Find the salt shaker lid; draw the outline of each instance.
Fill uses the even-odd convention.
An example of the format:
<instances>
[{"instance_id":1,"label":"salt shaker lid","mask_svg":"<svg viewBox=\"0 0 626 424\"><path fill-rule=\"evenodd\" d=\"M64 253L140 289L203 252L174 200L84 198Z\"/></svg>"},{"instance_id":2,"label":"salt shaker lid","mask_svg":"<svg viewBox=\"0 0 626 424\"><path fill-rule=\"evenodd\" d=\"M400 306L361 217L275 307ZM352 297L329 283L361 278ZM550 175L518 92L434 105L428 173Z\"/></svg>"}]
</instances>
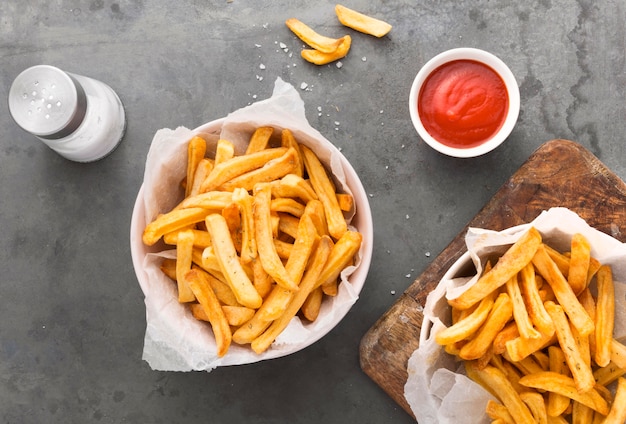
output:
<instances>
[{"instance_id":1,"label":"salt shaker lid","mask_svg":"<svg viewBox=\"0 0 626 424\"><path fill-rule=\"evenodd\" d=\"M13 82L9 92L9 107L11 115L17 124L31 134L48 139L59 139L71 134L82 122L86 112L87 100L83 89L80 84L68 74L55 67L47 65L38 65L29 68L20 73Z\"/></svg>"}]
</instances>

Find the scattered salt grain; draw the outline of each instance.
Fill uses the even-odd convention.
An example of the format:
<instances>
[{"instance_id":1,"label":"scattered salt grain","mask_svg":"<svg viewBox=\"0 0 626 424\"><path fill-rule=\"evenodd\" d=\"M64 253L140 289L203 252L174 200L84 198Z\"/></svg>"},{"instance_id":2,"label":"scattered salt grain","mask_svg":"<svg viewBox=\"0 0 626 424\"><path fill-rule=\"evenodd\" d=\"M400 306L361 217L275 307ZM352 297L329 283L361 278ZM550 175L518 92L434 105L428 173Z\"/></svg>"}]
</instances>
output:
<instances>
[{"instance_id":1,"label":"scattered salt grain","mask_svg":"<svg viewBox=\"0 0 626 424\"><path fill-rule=\"evenodd\" d=\"M366 57L362 57L362 61L364 62L368 59Z\"/></svg>"},{"instance_id":2,"label":"scattered salt grain","mask_svg":"<svg viewBox=\"0 0 626 424\"><path fill-rule=\"evenodd\" d=\"M309 85L305 82L302 82L300 86L301 90L306 90L308 86Z\"/></svg>"},{"instance_id":3,"label":"scattered salt grain","mask_svg":"<svg viewBox=\"0 0 626 424\"><path fill-rule=\"evenodd\" d=\"M431 252L427 251L426 253L425 251L425 256L428 257L432 256L431 255Z\"/></svg>"},{"instance_id":4,"label":"scattered salt grain","mask_svg":"<svg viewBox=\"0 0 626 424\"><path fill-rule=\"evenodd\" d=\"M341 61L339 61L336 63L336 67L338 68L342 68L343 65Z\"/></svg>"},{"instance_id":5,"label":"scattered salt grain","mask_svg":"<svg viewBox=\"0 0 626 424\"><path fill-rule=\"evenodd\" d=\"M396 291L395 290L391 290L390 294L391 292L391 295L395 295L396 293Z\"/></svg>"},{"instance_id":6,"label":"scattered salt grain","mask_svg":"<svg viewBox=\"0 0 626 424\"><path fill-rule=\"evenodd\" d=\"M267 67L263 64L260 64L259 67L261 70L265 70L266 68Z\"/></svg>"}]
</instances>

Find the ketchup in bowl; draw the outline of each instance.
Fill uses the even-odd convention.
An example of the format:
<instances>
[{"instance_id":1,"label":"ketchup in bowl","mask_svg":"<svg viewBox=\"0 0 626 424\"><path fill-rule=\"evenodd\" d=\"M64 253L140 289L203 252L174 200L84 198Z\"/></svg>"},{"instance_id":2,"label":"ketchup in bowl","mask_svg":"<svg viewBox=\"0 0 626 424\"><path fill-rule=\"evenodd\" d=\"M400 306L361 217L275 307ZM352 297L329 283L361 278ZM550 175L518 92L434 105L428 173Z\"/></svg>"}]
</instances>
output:
<instances>
[{"instance_id":1,"label":"ketchup in bowl","mask_svg":"<svg viewBox=\"0 0 626 424\"><path fill-rule=\"evenodd\" d=\"M426 78L418 97L418 112L424 127L429 134L443 144L455 148L470 148L479 145L493 137L501 128L506 118L509 107L509 100L506 86L502 78L489 65L473 60L453 60L438 67Z\"/></svg>"}]
</instances>

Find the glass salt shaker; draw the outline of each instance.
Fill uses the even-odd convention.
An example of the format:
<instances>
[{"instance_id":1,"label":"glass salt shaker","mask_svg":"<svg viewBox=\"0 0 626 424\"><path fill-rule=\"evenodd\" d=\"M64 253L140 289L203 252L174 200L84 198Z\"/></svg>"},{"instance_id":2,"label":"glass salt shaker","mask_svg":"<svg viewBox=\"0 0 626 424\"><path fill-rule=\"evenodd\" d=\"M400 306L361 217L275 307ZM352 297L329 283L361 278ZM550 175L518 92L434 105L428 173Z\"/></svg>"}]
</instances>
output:
<instances>
[{"instance_id":1,"label":"glass salt shaker","mask_svg":"<svg viewBox=\"0 0 626 424\"><path fill-rule=\"evenodd\" d=\"M106 156L114 150L122 139L126 125L124 108L117 94L107 85L94 79L70 73L49 65L38 65L26 69L16 77L9 91L9 109L14 120L21 128L35 136L63 157L76 162L90 162L98 160Z\"/></svg>"}]
</instances>

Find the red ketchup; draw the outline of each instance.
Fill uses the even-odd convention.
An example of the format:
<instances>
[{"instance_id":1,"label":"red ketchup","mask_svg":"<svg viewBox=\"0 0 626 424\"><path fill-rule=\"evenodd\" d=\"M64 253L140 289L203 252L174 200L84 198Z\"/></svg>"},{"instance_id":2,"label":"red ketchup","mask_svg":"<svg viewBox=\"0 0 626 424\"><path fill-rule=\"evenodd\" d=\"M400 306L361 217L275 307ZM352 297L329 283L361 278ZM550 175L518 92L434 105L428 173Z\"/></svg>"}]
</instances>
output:
<instances>
[{"instance_id":1,"label":"red ketchup","mask_svg":"<svg viewBox=\"0 0 626 424\"><path fill-rule=\"evenodd\" d=\"M492 68L479 62L471 60L455 60L436 68L426 79L418 97L418 113L427 132L441 143L454 148L469 148L477 146L488 140L503 126L509 107L508 93L504 81Z\"/></svg>"}]
</instances>

